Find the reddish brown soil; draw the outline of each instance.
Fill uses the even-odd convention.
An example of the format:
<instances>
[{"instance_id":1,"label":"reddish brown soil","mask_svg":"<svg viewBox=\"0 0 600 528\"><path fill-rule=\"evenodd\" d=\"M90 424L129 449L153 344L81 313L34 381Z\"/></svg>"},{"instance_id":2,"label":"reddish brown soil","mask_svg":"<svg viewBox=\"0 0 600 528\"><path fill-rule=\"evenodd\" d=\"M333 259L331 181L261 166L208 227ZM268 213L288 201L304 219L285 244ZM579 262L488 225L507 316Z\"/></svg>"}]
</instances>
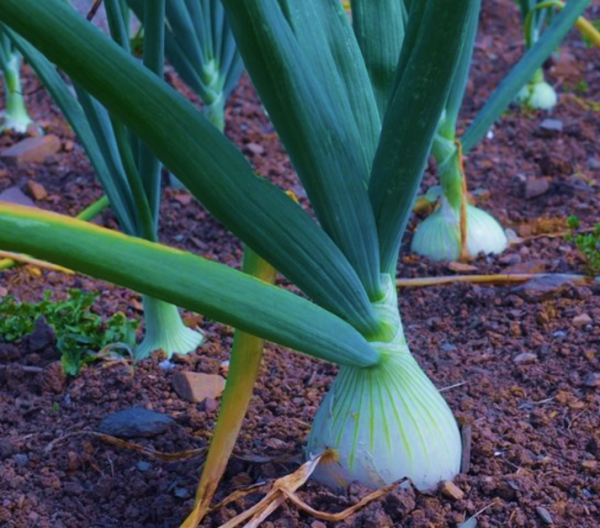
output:
<instances>
[{"instance_id":1,"label":"reddish brown soil","mask_svg":"<svg viewBox=\"0 0 600 528\"><path fill-rule=\"evenodd\" d=\"M556 526L600 527L600 387L591 386L591 376L600 372L600 285L581 287L568 286L544 295L520 288L456 285L401 291L400 307L411 348L461 421L473 426L471 469L454 481L465 493L464 500L451 500L438 491L420 495L411 490L396 491L338 525L369 528L456 526L480 510L477 526L546 526L548 514ZM166 453L207 446L217 413L211 406L184 403L172 390L173 371L164 371L149 359L132 371L120 364L96 364L65 383L53 364L57 358L55 347L32 353L25 342L14 346L0 345L0 527L176 527L190 510L203 458L163 462L74 433L95 430L104 416L127 406L140 405L169 414L178 425L156 438L135 441ZM512 110L494 127L495 139L482 142L468 157L469 189L487 191L478 202L523 237L557 231L568 214L577 214L587 224L598 220L600 171L590 159L600 160L600 114L584 107L586 99L600 104L600 53L585 49L574 33L546 76L561 91L585 78L590 90L579 99L565 95L551 116L564 122L563 132L545 138L538 125L547 115ZM335 375L336 367L269 345L260 376L237 446L217 495L219 501L235 489L283 476L298 467L305 439L320 400ZM74 215L102 194L79 145L39 165L0 168L0 190L33 179L47 188L50 197L37 206ZM244 80L229 104L227 134L247 153L259 173L304 197L289 163L248 82ZM510 1L486 1L475 59L473 80L465 105L465 119L470 118L520 53L517 14ZM238 267L242 246L194 201L184 205L182 195L166 190L161 229L162 241ZM119 309L138 317L136 294L95 280L24 267L1 273L0 286L24 300L38 299L47 287L62 297L71 286L102 291L95 310L108 316ZM516 244L501 257L481 257L475 261L479 273L526 270L583 273L584 263L563 237L539 237ZM228 356L233 330L203 320L208 343L195 354L178 360L178 368L216 374ZM27 100L34 118L65 140L73 137L35 78L26 76ZM334 492L311 482L298 494L315 508L334 513L358 501L367 492L355 486ZM266 527L331 527L285 504L262 525ZM399 277L451 274L446 264L434 264L409 255L405 244ZM204 525L215 528L262 497L258 492L211 514ZM522 180L530 176L549 176L551 188L540 197L526 200ZM583 313L593 322L578 327L572 320ZM251 155L247 143L262 145L264 153ZM115 226L109 212L99 220L106 226ZM530 362L514 361L522 353L534 354ZM436 183L435 176L428 172L423 188ZM18 138L0 135L0 147ZM598 5L589 17L598 19ZM43 368L41 375L27 367Z\"/></svg>"}]
</instances>

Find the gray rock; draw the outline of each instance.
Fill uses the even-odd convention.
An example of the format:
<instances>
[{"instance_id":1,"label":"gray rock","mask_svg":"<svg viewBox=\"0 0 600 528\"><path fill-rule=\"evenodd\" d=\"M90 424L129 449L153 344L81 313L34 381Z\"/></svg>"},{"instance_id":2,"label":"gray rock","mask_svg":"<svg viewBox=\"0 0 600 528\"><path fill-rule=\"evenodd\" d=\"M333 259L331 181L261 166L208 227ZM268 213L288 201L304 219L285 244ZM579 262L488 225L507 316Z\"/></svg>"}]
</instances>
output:
<instances>
[{"instance_id":1,"label":"gray rock","mask_svg":"<svg viewBox=\"0 0 600 528\"><path fill-rule=\"evenodd\" d=\"M587 374L583 380L583 381L586 386L591 388L600 387L600 372L593 372L595 373L591 373Z\"/></svg>"},{"instance_id":2,"label":"gray rock","mask_svg":"<svg viewBox=\"0 0 600 528\"><path fill-rule=\"evenodd\" d=\"M18 447L8 438L0 438L0 461L2 461L9 457L13 455L18 451Z\"/></svg>"},{"instance_id":3,"label":"gray rock","mask_svg":"<svg viewBox=\"0 0 600 528\"><path fill-rule=\"evenodd\" d=\"M447 352L452 352L456 350L458 348L454 345L449 343L444 343L439 347L443 350Z\"/></svg>"},{"instance_id":4,"label":"gray rock","mask_svg":"<svg viewBox=\"0 0 600 528\"><path fill-rule=\"evenodd\" d=\"M549 525L554 525L553 520L550 514L546 508L539 506L535 508L538 515L541 519L544 524Z\"/></svg>"},{"instance_id":5,"label":"gray rock","mask_svg":"<svg viewBox=\"0 0 600 528\"><path fill-rule=\"evenodd\" d=\"M25 454L15 454L13 458L14 458L16 464L21 467L27 467L29 464L29 459L27 455Z\"/></svg>"},{"instance_id":6,"label":"gray rock","mask_svg":"<svg viewBox=\"0 0 600 528\"><path fill-rule=\"evenodd\" d=\"M112 414L106 417L99 425L99 431L112 436L125 438L140 437L152 437L163 433L171 426L176 423L173 419L160 413L140 407L131 407Z\"/></svg>"},{"instance_id":7,"label":"gray rock","mask_svg":"<svg viewBox=\"0 0 600 528\"><path fill-rule=\"evenodd\" d=\"M600 170L600 160L596 158L592 157L588 158L587 163L588 167L592 170Z\"/></svg>"},{"instance_id":8,"label":"gray rock","mask_svg":"<svg viewBox=\"0 0 600 528\"><path fill-rule=\"evenodd\" d=\"M520 365L529 364L534 362L537 360L537 356L535 354L529 353L525 353L525 352L516 356L513 360L516 364L522 364Z\"/></svg>"},{"instance_id":9,"label":"gray rock","mask_svg":"<svg viewBox=\"0 0 600 528\"><path fill-rule=\"evenodd\" d=\"M513 266L521 263L522 262L522 258L520 254L516 253L517 254L508 254L501 257L498 260L501 264L506 265Z\"/></svg>"},{"instance_id":10,"label":"gray rock","mask_svg":"<svg viewBox=\"0 0 600 528\"><path fill-rule=\"evenodd\" d=\"M35 323L35 328L33 332L25 337L24 340L25 347L28 352L36 352L41 351L55 342L55 333L52 327L47 325L44 318L40 316Z\"/></svg>"},{"instance_id":11,"label":"gray rock","mask_svg":"<svg viewBox=\"0 0 600 528\"><path fill-rule=\"evenodd\" d=\"M539 128L544 131L557 133L562 131L564 126L563 122L561 120L552 118L546 118L539 124Z\"/></svg>"},{"instance_id":12,"label":"gray rock","mask_svg":"<svg viewBox=\"0 0 600 528\"><path fill-rule=\"evenodd\" d=\"M576 275L566 274L539 274L524 284L511 288L511 291L524 294L531 297L542 297L549 294L554 294L566 287L572 286L580 277Z\"/></svg>"},{"instance_id":13,"label":"gray rock","mask_svg":"<svg viewBox=\"0 0 600 528\"><path fill-rule=\"evenodd\" d=\"M550 186L548 179L545 177L528 177L525 187L525 198L530 199L540 196L544 194L549 190Z\"/></svg>"},{"instance_id":14,"label":"gray rock","mask_svg":"<svg viewBox=\"0 0 600 528\"><path fill-rule=\"evenodd\" d=\"M137 463L137 467L140 471L145 472L151 469L151 464L145 461L140 461Z\"/></svg>"},{"instance_id":15,"label":"gray rock","mask_svg":"<svg viewBox=\"0 0 600 528\"><path fill-rule=\"evenodd\" d=\"M4 201L25 206L36 207L33 201L21 191L19 187L13 186L6 189L0 194L0 201Z\"/></svg>"}]
</instances>

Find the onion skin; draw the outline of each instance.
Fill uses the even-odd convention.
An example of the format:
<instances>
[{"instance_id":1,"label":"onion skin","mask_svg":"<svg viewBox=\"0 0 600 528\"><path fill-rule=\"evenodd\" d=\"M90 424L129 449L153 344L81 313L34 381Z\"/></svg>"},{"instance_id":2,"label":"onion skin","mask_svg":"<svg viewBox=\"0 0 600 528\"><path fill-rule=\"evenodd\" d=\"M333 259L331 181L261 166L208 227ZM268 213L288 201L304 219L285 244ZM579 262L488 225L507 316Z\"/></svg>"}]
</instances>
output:
<instances>
[{"instance_id":1,"label":"onion skin","mask_svg":"<svg viewBox=\"0 0 600 528\"><path fill-rule=\"evenodd\" d=\"M378 303L381 319L396 331L389 343L371 343L385 357L379 365L364 369L341 367L338 375L316 414L306 450L309 457L329 448L336 449L339 458L336 462L320 465L313 475L316 480L335 489L346 486L355 481L368 488L375 489L408 476L417 488L424 490L433 488L442 480L450 480L459 473L462 450L458 426L450 408L409 351L403 332L399 314L395 286L387 287L386 298Z\"/></svg>"},{"instance_id":2,"label":"onion skin","mask_svg":"<svg viewBox=\"0 0 600 528\"><path fill-rule=\"evenodd\" d=\"M455 261L459 258L460 244L459 213L452 209L442 197L440 207L425 219L417 228L411 244L411 251L435 261ZM493 217L486 212L469 204L467 208L467 248L470 255L475 256L480 253L489 254L500 254L505 250L508 244L508 240L502 227Z\"/></svg>"},{"instance_id":3,"label":"onion skin","mask_svg":"<svg viewBox=\"0 0 600 528\"><path fill-rule=\"evenodd\" d=\"M558 103L558 97L553 87L548 83L544 81L532 82L522 88L517 95L516 102L521 105L525 105L531 108L541 110L551 110Z\"/></svg>"}]
</instances>

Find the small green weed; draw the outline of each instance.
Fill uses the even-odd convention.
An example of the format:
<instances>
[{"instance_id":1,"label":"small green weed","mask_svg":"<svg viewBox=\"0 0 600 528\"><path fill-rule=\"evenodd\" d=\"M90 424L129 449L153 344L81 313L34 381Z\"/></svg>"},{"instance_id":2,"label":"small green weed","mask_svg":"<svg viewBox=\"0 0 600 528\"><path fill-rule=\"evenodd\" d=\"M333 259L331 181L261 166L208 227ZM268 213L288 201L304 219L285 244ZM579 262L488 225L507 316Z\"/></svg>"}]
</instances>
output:
<instances>
[{"instance_id":1,"label":"small green weed","mask_svg":"<svg viewBox=\"0 0 600 528\"><path fill-rule=\"evenodd\" d=\"M585 95L589 90L589 86L585 79L580 79L573 87L566 83L565 82L564 89L565 92L572 92L579 95Z\"/></svg>"},{"instance_id":2,"label":"small green weed","mask_svg":"<svg viewBox=\"0 0 600 528\"><path fill-rule=\"evenodd\" d=\"M89 292L77 289L69 290L68 299L63 301L52 301L52 291L44 291L43 300L37 303L17 302L14 296L5 296L0 302L0 339L9 342L17 341L34 331L36 320L43 316L48 325L54 329L57 340L57 347L61 354L61 362L64 372L69 375L77 375L83 366L97 359L97 353L112 344L120 344L130 349L136 345L136 331L140 324L139 320L128 319L120 311L105 321L103 317L90 311L94 303L99 296L99 291Z\"/></svg>"},{"instance_id":3,"label":"small green weed","mask_svg":"<svg viewBox=\"0 0 600 528\"><path fill-rule=\"evenodd\" d=\"M565 237L566 240L575 244L578 250L587 262L587 272L592 275L597 275L600 271L600 223L596 223L592 229L588 231L578 231L581 225L579 218L574 215L567 217L567 227L569 231Z\"/></svg>"}]
</instances>

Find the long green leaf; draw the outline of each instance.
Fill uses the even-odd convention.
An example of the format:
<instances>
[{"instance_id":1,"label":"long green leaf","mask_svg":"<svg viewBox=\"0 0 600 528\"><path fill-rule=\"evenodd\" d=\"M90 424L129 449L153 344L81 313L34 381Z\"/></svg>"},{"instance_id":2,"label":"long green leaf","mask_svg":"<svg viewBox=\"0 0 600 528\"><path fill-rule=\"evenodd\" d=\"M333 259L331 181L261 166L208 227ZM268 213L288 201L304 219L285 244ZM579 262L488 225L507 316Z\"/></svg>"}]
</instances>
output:
<instances>
[{"instance_id":1,"label":"long green leaf","mask_svg":"<svg viewBox=\"0 0 600 528\"><path fill-rule=\"evenodd\" d=\"M9 32L17 48L35 72L69 123L86 153L95 172L108 198L122 229L127 233L131 234L135 233L134 212L135 208L126 181L115 172L110 170L105 157L91 129L85 114L76 98L54 67L44 56L26 41L14 32Z\"/></svg>"},{"instance_id":2,"label":"long green leaf","mask_svg":"<svg viewBox=\"0 0 600 528\"><path fill-rule=\"evenodd\" d=\"M376 364L379 355L356 330L339 318L306 300L283 289L272 286L226 266L179 250L126 235L68 217L31 208L0 203L0 247L33 255L166 301L235 327L246 332L328 361L362 367Z\"/></svg>"},{"instance_id":3,"label":"long green leaf","mask_svg":"<svg viewBox=\"0 0 600 528\"><path fill-rule=\"evenodd\" d=\"M143 63L145 67L162 80L164 64L165 4L165 0L146 0L146 7L144 15L144 32ZM158 231L161 183L161 165L149 146L144 143L135 141L134 144L139 143L139 161L138 165L139 173L154 223L154 234Z\"/></svg>"},{"instance_id":4,"label":"long green leaf","mask_svg":"<svg viewBox=\"0 0 600 528\"><path fill-rule=\"evenodd\" d=\"M439 128L439 132L446 138L454 138L456 133L456 126L459 113L468 81L475 40L477 32L481 0L476 0L477 6L470 11L467 26L466 35L460 53L458 64L453 79L446 106L446 114Z\"/></svg>"},{"instance_id":5,"label":"long green leaf","mask_svg":"<svg viewBox=\"0 0 600 528\"><path fill-rule=\"evenodd\" d=\"M558 46L575 23L577 19L590 4L592 0L570 0L565 7L554 19L551 25L546 29L541 37L523 56L491 95L461 138L463 152L465 153L472 149L485 135L489 128L514 99L520 89L527 84L535 72Z\"/></svg>"},{"instance_id":6,"label":"long green leaf","mask_svg":"<svg viewBox=\"0 0 600 528\"><path fill-rule=\"evenodd\" d=\"M419 23L418 36L408 58L400 61L399 66L403 71L387 112L369 186L370 196L376 216L380 241L382 270L395 276L396 264L402 235L408 220L429 153L432 139L449 92L450 85L465 34L465 25L469 12L477 6L474 0L455 0L450 9L446 0L430 0ZM411 32L411 23L415 23L411 14L408 21L407 38Z\"/></svg>"},{"instance_id":7,"label":"long green leaf","mask_svg":"<svg viewBox=\"0 0 600 528\"><path fill-rule=\"evenodd\" d=\"M19 32L100 101L118 118L150 146L157 156L203 204L218 219L238 237L300 288L317 303L349 321L365 335L377 332L378 325L366 293L358 277L342 253L304 211L275 186L255 176L250 165L240 152L182 96L147 71L103 34L76 14L59 0L2 0L0 20Z\"/></svg>"},{"instance_id":8,"label":"long green leaf","mask_svg":"<svg viewBox=\"0 0 600 528\"><path fill-rule=\"evenodd\" d=\"M339 115L340 104L332 100L334 90L339 98L348 98L343 90L336 90L335 74L332 79L333 86L329 89L321 82L324 72L309 61L311 53L304 50L314 44L303 40L301 45L278 3L268 0L245 2L225 0L230 20L245 65L303 184L320 223L350 261L372 299L380 296L379 256L374 218L366 188L370 163L361 147L352 115ZM328 13L326 20L314 20L318 42L322 42L320 24L326 24L325 29L335 25L336 12ZM363 60L357 47L358 58L348 54L344 60ZM309 0L301 6L308 9L311 3L319 0ZM287 14L294 21L294 14Z\"/></svg>"},{"instance_id":9,"label":"long green leaf","mask_svg":"<svg viewBox=\"0 0 600 528\"><path fill-rule=\"evenodd\" d=\"M376 104L375 94L372 90L368 72L362 57L360 48L347 16L343 10L340 2L316 0L297 2L288 0L289 19L296 39L312 68L315 75L319 78L322 89L329 92L329 104L336 108L337 116L354 118L356 129L355 136L361 143L347 146L364 152L369 168L372 164L381 130L381 121ZM369 178L369 170L363 176Z\"/></svg>"},{"instance_id":10,"label":"long green leaf","mask_svg":"<svg viewBox=\"0 0 600 528\"><path fill-rule=\"evenodd\" d=\"M375 95L380 115L383 120L391 92L404 37L404 29L407 15L404 0L352 0L352 21L355 34L361 49Z\"/></svg>"}]
</instances>

